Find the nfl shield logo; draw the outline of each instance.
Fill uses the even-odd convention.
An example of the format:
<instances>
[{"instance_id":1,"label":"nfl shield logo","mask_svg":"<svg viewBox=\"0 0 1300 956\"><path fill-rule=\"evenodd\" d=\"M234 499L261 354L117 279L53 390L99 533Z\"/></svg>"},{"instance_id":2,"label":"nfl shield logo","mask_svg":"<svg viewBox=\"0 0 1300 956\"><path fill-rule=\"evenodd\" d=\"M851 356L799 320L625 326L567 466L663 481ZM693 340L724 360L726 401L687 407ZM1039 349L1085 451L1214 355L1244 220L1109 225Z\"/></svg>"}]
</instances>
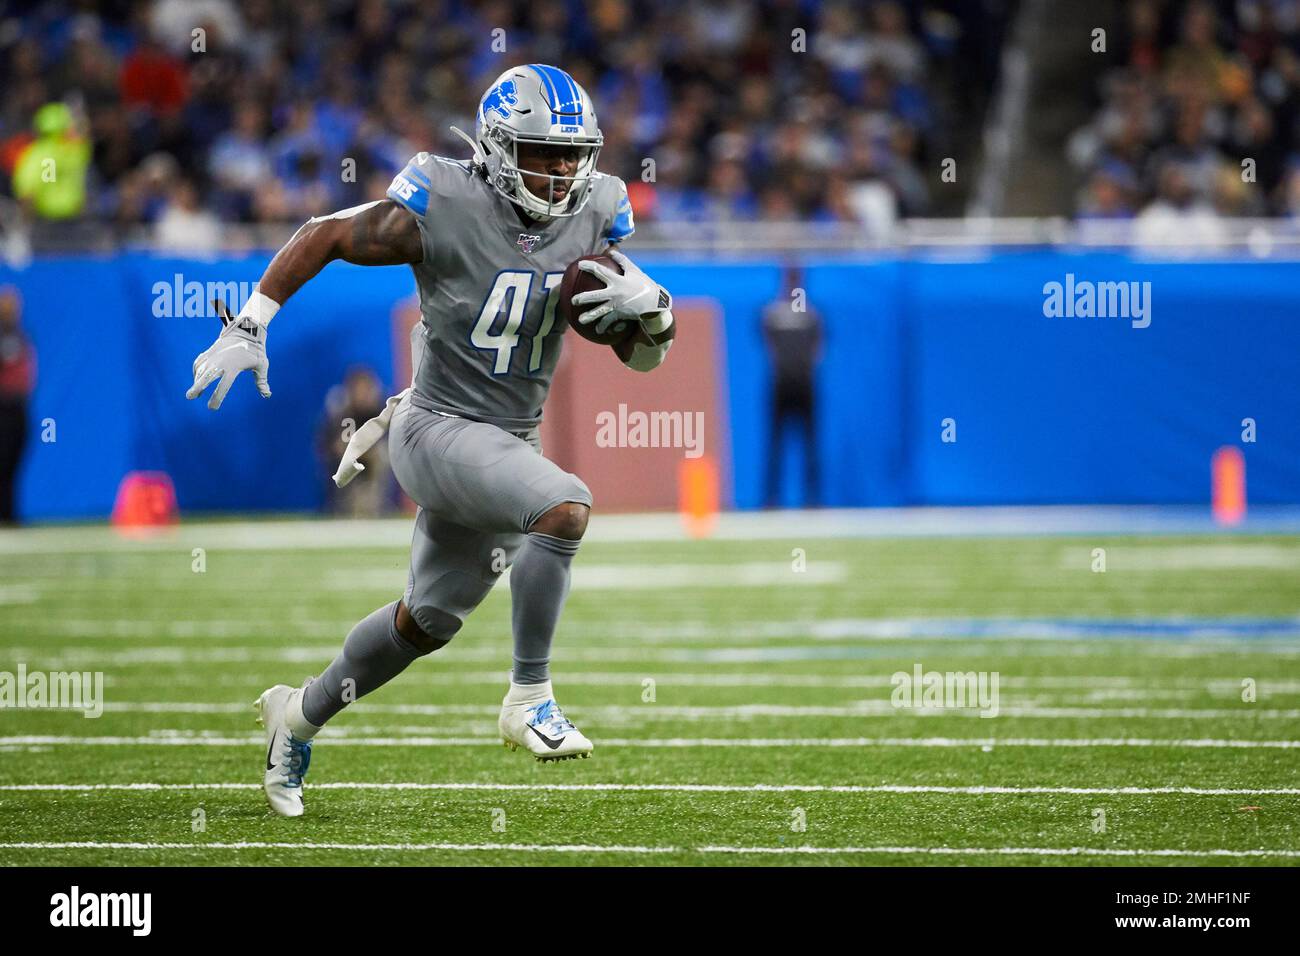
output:
<instances>
[{"instance_id":1,"label":"nfl shield logo","mask_svg":"<svg viewBox=\"0 0 1300 956\"><path fill-rule=\"evenodd\" d=\"M540 236L521 233L518 238L518 244L525 254L530 254L534 249L535 245L541 238Z\"/></svg>"}]
</instances>

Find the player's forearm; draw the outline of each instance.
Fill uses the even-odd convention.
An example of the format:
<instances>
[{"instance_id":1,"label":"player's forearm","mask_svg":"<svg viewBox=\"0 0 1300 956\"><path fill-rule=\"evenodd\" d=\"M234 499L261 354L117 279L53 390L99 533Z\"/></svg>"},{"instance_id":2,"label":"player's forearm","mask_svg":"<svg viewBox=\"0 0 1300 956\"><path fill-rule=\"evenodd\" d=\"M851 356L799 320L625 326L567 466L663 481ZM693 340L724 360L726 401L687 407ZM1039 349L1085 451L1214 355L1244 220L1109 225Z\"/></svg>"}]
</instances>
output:
<instances>
[{"instance_id":1,"label":"player's forearm","mask_svg":"<svg viewBox=\"0 0 1300 956\"><path fill-rule=\"evenodd\" d=\"M341 257L341 232L345 224L337 220L313 220L306 222L274 256L258 283L258 291L281 305L330 262Z\"/></svg>"}]
</instances>

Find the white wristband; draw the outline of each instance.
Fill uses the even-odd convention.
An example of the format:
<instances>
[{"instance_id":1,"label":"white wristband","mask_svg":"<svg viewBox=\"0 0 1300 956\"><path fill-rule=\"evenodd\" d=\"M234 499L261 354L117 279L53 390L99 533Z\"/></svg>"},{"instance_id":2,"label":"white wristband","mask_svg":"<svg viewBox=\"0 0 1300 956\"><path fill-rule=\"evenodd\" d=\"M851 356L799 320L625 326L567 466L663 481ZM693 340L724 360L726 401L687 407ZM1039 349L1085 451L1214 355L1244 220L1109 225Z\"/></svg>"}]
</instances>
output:
<instances>
[{"instance_id":1,"label":"white wristband","mask_svg":"<svg viewBox=\"0 0 1300 956\"><path fill-rule=\"evenodd\" d=\"M281 307L279 303L258 291L254 289L237 318L241 320L248 319L265 329Z\"/></svg>"}]
</instances>

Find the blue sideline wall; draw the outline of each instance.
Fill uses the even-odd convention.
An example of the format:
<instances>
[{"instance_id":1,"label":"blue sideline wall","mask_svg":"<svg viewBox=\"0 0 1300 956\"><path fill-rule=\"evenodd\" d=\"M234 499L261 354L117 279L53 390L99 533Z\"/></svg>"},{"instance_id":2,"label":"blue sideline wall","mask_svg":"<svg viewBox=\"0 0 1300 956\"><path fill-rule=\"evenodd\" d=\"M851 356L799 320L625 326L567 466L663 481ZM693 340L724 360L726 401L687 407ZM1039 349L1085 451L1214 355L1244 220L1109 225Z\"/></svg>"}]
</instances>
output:
<instances>
[{"instance_id":1,"label":"blue sideline wall","mask_svg":"<svg viewBox=\"0 0 1300 956\"><path fill-rule=\"evenodd\" d=\"M818 378L816 446L821 462L821 500L831 506L1057 503L1196 503L1208 501L1210 456L1222 444L1243 448L1252 503L1300 503L1300 265L1268 262L1152 263L1117 255L1028 252L971 260L806 261L807 299L826 319L826 344ZM38 386L31 405L33 437L20 486L20 511L28 520L107 516L120 478L132 469L162 469L172 475L183 511L309 510L320 506L324 485L314 437L325 394L353 362L369 364L392 386L391 309L415 290L409 269L332 265L302 290L271 328L270 401L242 380L218 414L184 398L193 358L216 334L213 318L154 315L160 282L255 282L267 257L203 262L125 255L42 259L22 270L0 268L0 282L19 286L25 301L25 322L38 352ZM781 263L660 260L646 254L644 264L677 295L715 297L724 312L735 506L762 505L768 441L768 370L759 323L763 305L781 292ZM1046 318L1043 284L1064 281L1068 272L1077 280L1151 282L1151 325L1139 330L1122 318ZM782 449L786 504L801 500L798 441ZM1257 442L1241 443L1244 418L1256 420ZM55 442L40 441L41 421L54 420ZM956 442L942 441L944 419L955 422Z\"/></svg>"}]
</instances>

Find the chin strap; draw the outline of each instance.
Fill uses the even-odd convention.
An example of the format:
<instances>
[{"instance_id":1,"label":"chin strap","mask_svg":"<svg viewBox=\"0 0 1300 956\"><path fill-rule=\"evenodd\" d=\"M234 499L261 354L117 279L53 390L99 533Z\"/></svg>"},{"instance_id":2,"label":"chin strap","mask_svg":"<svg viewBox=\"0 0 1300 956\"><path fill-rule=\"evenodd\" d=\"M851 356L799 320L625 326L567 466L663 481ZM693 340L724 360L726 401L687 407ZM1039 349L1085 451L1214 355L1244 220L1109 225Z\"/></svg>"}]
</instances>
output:
<instances>
[{"instance_id":1,"label":"chin strap","mask_svg":"<svg viewBox=\"0 0 1300 956\"><path fill-rule=\"evenodd\" d=\"M465 132L454 126L450 126L450 131L462 138L470 147L473 153L473 162L477 165L486 165L487 159L487 155L480 144Z\"/></svg>"},{"instance_id":2,"label":"chin strap","mask_svg":"<svg viewBox=\"0 0 1300 956\"><path fill-rule=\"evenodd\" d=\"M490 180L492 175L488 168L489 155L485 152L482 146L466 133L457 127L451 125L450 130L464 140L470 147L473 152L472 163L483 170L483 175ZM543 223L552 221L555 217L528 207L517 198L512 198L511 201L536 221ZM526 187L520 182L518 188L526 191Z\"/></svg>"}]
</instances>

